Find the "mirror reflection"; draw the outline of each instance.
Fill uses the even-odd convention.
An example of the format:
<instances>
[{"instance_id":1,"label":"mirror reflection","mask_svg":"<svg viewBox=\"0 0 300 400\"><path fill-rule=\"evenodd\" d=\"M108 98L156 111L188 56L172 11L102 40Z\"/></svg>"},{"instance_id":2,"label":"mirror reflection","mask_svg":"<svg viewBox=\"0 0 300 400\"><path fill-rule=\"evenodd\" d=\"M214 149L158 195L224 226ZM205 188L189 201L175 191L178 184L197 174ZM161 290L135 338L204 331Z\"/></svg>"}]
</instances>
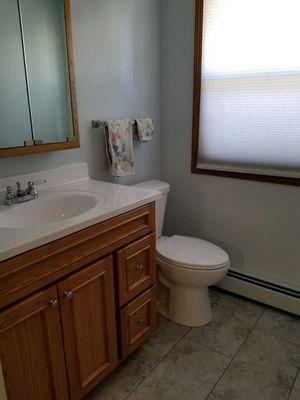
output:
<instances>
[{"instance_id":1,"label":"mirror reflection","mask_svg":"<svg viewBox=\"0 0 300 400\"><path fill-rule=\"evenodd\" d=\"M73 121L69 77L68 54L66 36L65 4L64 0L0 0L0 147L4 148L61 142L65 142L74 136Z\"/></svg>"}]
</instances>

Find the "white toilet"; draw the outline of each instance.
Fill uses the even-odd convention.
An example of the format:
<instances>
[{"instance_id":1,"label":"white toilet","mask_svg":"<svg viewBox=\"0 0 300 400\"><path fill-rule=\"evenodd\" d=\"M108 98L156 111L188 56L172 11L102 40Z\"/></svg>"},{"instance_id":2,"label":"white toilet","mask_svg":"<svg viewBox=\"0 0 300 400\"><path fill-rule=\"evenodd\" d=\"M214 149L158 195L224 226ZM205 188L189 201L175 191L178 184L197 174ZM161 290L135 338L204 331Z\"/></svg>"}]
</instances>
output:
<instances>
[{"instance_id":1,"label":"white toilet","mask_svg":"<svg viewBox=\"0 0 300 400\"><path fill-rule=\"evenodd\" d=\"M156 246L157 254L158 276L158 281L169 289L169 293L168 306L166 310L157 310L170 319L180 324L193 327L205 325L211 321L212 317L212 313L208 291L208 287L216 284L224 278L229 268L230 262L227 253L219 247L209 242L199 239L185 236L175 235L171 237L166 237L162 236L162 230L168 192L170 188L169 184L155 180L151 180L135 185L141 188L156 190L162 192L162 198L156 202L156 221L157 239Z\"/></svg>"}]
</instances>

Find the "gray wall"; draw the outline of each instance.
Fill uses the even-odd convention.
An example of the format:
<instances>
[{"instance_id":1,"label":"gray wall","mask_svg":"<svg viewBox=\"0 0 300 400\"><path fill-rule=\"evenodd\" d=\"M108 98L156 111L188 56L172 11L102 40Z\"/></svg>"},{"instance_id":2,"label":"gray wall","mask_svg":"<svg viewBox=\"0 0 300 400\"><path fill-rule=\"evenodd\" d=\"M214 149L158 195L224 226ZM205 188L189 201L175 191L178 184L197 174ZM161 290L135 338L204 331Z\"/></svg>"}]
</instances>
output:
<instances>
[{"instance_id":1,"label":"gray wall","mask_svg":"<svg viewBox=\"0 0 300 400\"><path fill-rule=\"evenodd\" d=\"M71 0L73 32L78 99L81 149L44 154L0 159L0 177L47 169L79 161L88 161L91 176L96 179L109 180L104 143L103 131L90 129L91 119L101 119L127 117L150 116L154 118L156 133L153 141L148 144L135 144L136 173L134 177L120 179L120 183L129 183L160 176L160 124L159 51L159 0Z\"/></svg>"},{"instance_id":2,"label":"gray wall","mask_svg":"<svg viewBox=\"0 0 300 400\"><path fill-rule=\"evenodd\" d=\"M161 37L162 41L161 50L161 85L162 95L161 99L162 163L162 178L171 184L171 192L167 209L166 234L178 233L206 238L222 246L229 252L233 266L236 270L254 275L293 287L300 281L300 248L299 244L300 230L300 188L286 186L191 174L190 169L192 118L193 62L194 0L161 0Z\"/></svg>"}]
</instances>

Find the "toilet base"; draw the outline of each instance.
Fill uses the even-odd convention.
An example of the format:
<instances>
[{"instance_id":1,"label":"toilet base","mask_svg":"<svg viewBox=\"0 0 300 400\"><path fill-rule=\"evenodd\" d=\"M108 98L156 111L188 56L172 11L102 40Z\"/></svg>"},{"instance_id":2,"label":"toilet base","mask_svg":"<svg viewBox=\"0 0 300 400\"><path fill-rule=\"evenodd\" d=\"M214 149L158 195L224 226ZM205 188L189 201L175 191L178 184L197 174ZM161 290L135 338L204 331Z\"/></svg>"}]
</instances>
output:
<instances>
[{"instance_id":1,"label":"toilet base","mask_svg":"<svg viewBox=\"0 0 300 400\"><path fill-rule=\"evenodd\" d=\"M190 327L199 327L208 324L212 319L212 312L208 289L207 287L198 288L184 287L177 286L168 282L160 272L159 275L159 281L169 289L169 300L167 310L159 305L158 306L158 313L179 324Z\"/></svg>"},{"instance_id":2,"label":"toilet base","mask_svg":"<svg viewBox=\"0 0 300 400\"><path fill-rule=\"evenodd\" d=\"M173 286L170 292L169 306L168 315L171 320L185 326L194 327L206 325L212 320L212 311L209 297L208 288L185 288Z\"/></svg>"}]
</instances>

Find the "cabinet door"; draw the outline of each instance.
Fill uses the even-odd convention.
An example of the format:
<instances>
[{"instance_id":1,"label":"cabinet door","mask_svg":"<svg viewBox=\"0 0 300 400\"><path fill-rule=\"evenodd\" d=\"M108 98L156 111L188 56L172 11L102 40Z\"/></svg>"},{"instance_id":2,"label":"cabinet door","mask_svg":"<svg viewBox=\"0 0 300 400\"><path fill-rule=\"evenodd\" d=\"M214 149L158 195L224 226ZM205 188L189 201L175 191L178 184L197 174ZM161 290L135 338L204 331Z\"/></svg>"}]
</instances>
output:
<instances>
[{"instance_id":1,"label":"cabinet door","mask_svg":"<svg viewBox=\"0 0 300 400\"><path fill-rule=\"evenodd\" d=\"M67 381L66 377L61 330L56 288L52 287L0 313L0 356L8 400L28 399L33 400L64 400L68 399Z\"/></svg>"},{"instance_id":2,"label":"cabinet door","mask_svg":"<svg viewBox=\"0 0 300 400\"><path fill-rule=\"evenodd\" d=\"M117 351L116 316L112 257L108 257L73 275L58 285L59 296L61 306L63 333L70 390L72 400L81 399L108 374L114 369L118 362Z\"/></svg>"}]
</instances>

